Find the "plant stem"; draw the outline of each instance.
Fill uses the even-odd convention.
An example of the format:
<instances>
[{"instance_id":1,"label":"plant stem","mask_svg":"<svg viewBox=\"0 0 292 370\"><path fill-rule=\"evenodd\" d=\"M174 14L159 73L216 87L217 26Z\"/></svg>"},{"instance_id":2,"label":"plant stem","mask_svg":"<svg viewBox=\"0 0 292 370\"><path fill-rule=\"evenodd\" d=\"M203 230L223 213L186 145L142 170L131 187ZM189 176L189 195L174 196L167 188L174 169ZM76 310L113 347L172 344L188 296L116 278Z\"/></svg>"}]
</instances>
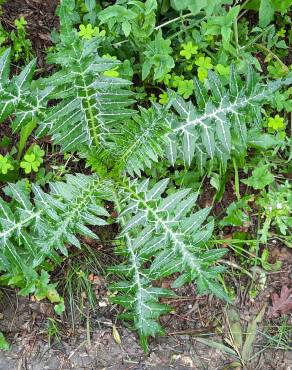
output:
<instances>
[{"instance_id":1,"label":"plant stem","mask_svg":"<svg viewBox=\"0 0 292 370\"><path fill-rule=\"evenodd\" d=\"M257 40L261 37L266 33L270 31L270 29L274 26L272 25L271 25L268 27L259 34L254 37L249 43L241 47L242 50L248 49L250 46L255 44Z\"/></svg>"},{"instance_id":2,"label":"plant stem","mask_svg":"<svg viewBox=\"0 0 292 370\"><path fill-rule=\"evenodd\" d=\"M164 27L165 26L175 22L179 20L182 20L192 16L194 16L194 14L192 13L188 13L184 15L182 15L166 22L160 25L155 27L155 30L158 30Z\"/></svg>"},{"instance_id":3,"label":"plant stem","mask_svg":"<svg viewBox=\"0 0 292 370\"><path fill-rule=\"evenodd\" d=\"M246 0L240 7L240 9L242 9L248 4L250 0Z\"/></svg>"},{"instance_id":4,"label":"plant stem","mask_svg":"<svg viewBox=\"0 0 292 370\"><path fill-rule=\"evenodd\" d=\"M238 25L237 21L238 22L237 18L235 18L233 24L234 31L234 35L236 47L237 53L239 49L239 44L238 29Z\"/></svg>"},{"instance_id":5,"label":"plant stem","mask_svg":"<svg viewBox=\"0 0 292 370\"><path fill-rule=\"evenodd\" d=\"M240 196L239 179L237 164L235 159L233 159L234 173L234 178L235 192L237 199L240 200L241 196Z\"/></svg>"},{"instance_id":6,"label":"plant stem","mask_svg":"<svg viewBox=\"0 0 292 370\"><path fill-rule=\"evenodd\" d=\"M255 44L256 48L257 47L268 54L269 55L270 55L280 63L284 71L288 73L289 72L289 68L282 62L280 58L269 49L265 46L262 44Z\"/></svg>"}]
</instances>

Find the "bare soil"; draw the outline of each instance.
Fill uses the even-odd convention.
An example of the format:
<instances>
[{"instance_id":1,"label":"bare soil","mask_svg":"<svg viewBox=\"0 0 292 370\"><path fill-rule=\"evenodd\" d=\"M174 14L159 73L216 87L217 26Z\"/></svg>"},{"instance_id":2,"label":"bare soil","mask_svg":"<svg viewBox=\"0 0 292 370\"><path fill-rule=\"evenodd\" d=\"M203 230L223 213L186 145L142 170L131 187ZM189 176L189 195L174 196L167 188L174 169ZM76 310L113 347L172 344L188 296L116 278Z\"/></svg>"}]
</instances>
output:
<instances>
[{"instance_id":1,"label":"bare soil","mask_svg":"<svg viewBox=\"0 0 292 370\"><path fill-rule=\"evenodd\" d=\"M204 336L204 330L198 330L189 335L184 333L190 332L189 317L184 317L184 324L185 332L170 333L151 342L149 354L145 355L139 346L136 336L126 328L116 323L121 340L121 344L117 344L114 338L112 328L115 322L101 316L84 326L80 325L74 335L70 331L70 327L66 327L60 322L62 329L59 334L59 338L49 341L46 324L48 317L52 315L52 308L50 304L32 302L27 298L20 298L12 293L6 294L2 301L2 310L3 316L0 322L0 330L4 331L12 343L12 349L8 352L0 351L0 370L65 370L69 369L84 370L118 369L122 370L155 369L159 370L168 369L206 369L210 370L229 369L228 364L232 363L234 359L222 351L210 347L198 342L196 338L208 338L220 343L226 334L218 335L213 327L213 333L207 328ZM245 368L249 370L259 369L288 370L292 363L291 353L271 349L261 352L263 347L262 338L259 336L254 348L255 359ZM190 312L190 304L184 304ZM193 311L198 315L198 308ZM246 320L251 312L247 312ZM203 321L197 320L198 325ZM222 314L218 312L218 319ZM106 310L111 310L110 305ZM193 303L192 308L197 307ZM178 317L175 315L174 320Z\"/></svg>"}]
</instances>

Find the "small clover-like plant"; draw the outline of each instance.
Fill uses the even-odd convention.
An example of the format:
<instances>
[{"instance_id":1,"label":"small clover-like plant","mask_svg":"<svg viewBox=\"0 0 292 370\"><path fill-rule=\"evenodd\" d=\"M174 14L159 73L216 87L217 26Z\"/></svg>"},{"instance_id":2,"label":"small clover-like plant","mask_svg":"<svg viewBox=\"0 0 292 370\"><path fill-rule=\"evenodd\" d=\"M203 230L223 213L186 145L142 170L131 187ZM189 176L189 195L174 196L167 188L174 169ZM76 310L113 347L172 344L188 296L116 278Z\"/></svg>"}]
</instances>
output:
<instances>
[{"instance_id":1,"label":"small clover-like plant","mask_svg":"<svg viewBox=\"0 0 292 370\"><path fill-rule=\"evenodd\" d=\"M172 75L168 73L166 73L162 78L158 80L158 82L162 82L166 85L164 86L168 86L169 87L171 83Z\"/></svg>"},{"instance_id":2,"label":"small clover-like plant","mask_svg":"<svg viewBox=\"0 0 292 370\"><path fill-rule=\"evenodd\" d=\"M230 68L229 66L225 66L221 64L217 64L214 69L215 69L215 70L219 75L229 77L230 75Z\"/></svg>"},{"instance_id":3,"label":"small clover-like plant","mask_svg":"<svg viewBox=\"0 0 292 370\"><path fill-rule=\"evenodd\" d=\"M195 62L195 63L198 67L198 77L200 81L204 81L208 76L208 71L214 67L211 61L211 59L210 57L200 56Z\"/></svg>"},{"instance_id":4,"label":"small clover-like plant","mask_svg":"<svg viewBox=\"0 0 292 370\"><path fill-rule=\"evenodd\" d=\"M5 175L10 171L14 169L14 167L11 160L8 156L4 156L0 154L0 173L4 175Z\"/></svg>"},{"instance_id":5,"label":"small clover-like plant","mask_svg":"<svg viewBox=\"0 0 292 370\"><path fill-rule=\"evenodd\" d=\"M183 96L184 99L187 99L193 94L194 90L194 84L193 80L182 80L184 81L180 81L178 85L178 89L177 91L179 95Z\"/></svg>"},{"instance_id":6,"label":"small clover-like plant","mask_svg":"<svg viewBox=\"0 0 292 370\"><path fill-rule=\"evenodd\" d=\"M172 76L171 83L171 87L178 88L178 87L181 83L182 82L184 81L184 77L183 75L179 76L174 74Z\"/></svg>"},{"instance_id":7,"label":"small clover-like plant","mask_svg":"<svg viewBox=\"0 0 292 370\"><path fill-rule=\"evenodd\" d=\"M109 77L119 77L120 73L119 72L119 66L116 66L112 68L112 69L104 71L103 74L104 76ZM115 56L111 56L110 54L106 54L101 57L110 60L117 60L117 57Z\"/></svg>"},{"instance_id":8,"label":"small clover-like plant","mask_svg":"<svg viewBox=\"0 0 292 370\"><path fill-rule=\"evenodd\" d=\"M84 39L90 40L91 39L94 37L104 37L106 33L105 30L99 30L99 27L94 27L90 24L84 25L85 24L81 24L79 27L79 36L83 38Z\"/></svg>"},{"instance_id":9,"label":"small clover-like plant","mask_svg":"<svg viewBox=\"0 0 292 370\"><path fill-rule=\"evenodd\" d=\"M280 38L285 38L286 33L286 29L283 27L282 27L277 31L276 35Z\"/></svg>"},{"instance_id":10,"label":"small clover-like plant","mask_svg":"<svg viewBox=\"0 0 292 370\"><path fill-rule=\"evenodd\" d=\"M167 104L169 101L169 97L167 93L165 92L164 92L160 94L159 97L159 103L163 105Z\"/></svg>"},{"instance_id":11,"label":"small clover-like plant","mask_svg":"<svg viewBox=\"0 0 292 370\"><path fill-rule=\"evenodd\" d=\"M273 117L268 117L267 122L267 127L272 131L280 131L285 129L285 125L284 118L279 116L278 114Z\"/></svg>"},{"instance_id":12,"label":"small clover-like plant","mask_svg":"<svg viewBox=\"0 0 292 370\"><path fill-rule=\"evenodd\" d=\"M180 51L180 55L184 57L185 59L190 60L193 55L197 54L198 50L198 46L194 45L190 40L189 42L185 43L182 44L182 50Z\"/></svg>"},{"instance_id":13,"label":"small clover-like plant","mask_svg":"<svg viewBox=\"0 0 292 370\"><path fill-rule=\"evenodd\" d=\"M39 145L35 144L29 148L20 164L20 167L23 168L25 173L29 174L33 172L38 172L40 166L43 162L43 158L45 154L45 151L41 149Z\"/></svg>"},{"instance_id":14,"label":"small clover-like plant","mask_svg":"<svg viewBox=\"0 0 292 370\"><path fill-rule=\"evenodd\" d=\"M19 61L19 60L23 59L27 62L29 61L32 56L32 46L31 41L27 38L26 29L27 22L23 16L21 16L19 20L17 18L14 23L15 23L16 31L12 31L10 37L13 45L14 57L15 61Z\"/></svg>"}]
</instances>

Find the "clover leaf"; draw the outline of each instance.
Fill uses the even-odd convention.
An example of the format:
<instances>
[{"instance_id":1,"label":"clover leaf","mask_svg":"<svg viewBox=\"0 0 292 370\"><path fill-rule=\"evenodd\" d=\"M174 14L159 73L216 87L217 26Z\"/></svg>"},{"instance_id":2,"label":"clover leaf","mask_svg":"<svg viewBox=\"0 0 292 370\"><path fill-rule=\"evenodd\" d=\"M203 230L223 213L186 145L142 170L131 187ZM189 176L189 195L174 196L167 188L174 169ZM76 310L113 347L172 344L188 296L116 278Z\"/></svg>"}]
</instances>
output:
<instances>
[{"instance_id":1,"label":"clover leaf","mask_svg":"<svg viewBox=\"0 0 292 370\"><path fill-rule=\"evenodd\" d=\"M185 59L189 60L192 56L193 55L197 54L198 47L194 45L190 40L188 43L183 43L182 46L183 50L180 51L180 55L184 57L185 57Z\"/></svg>"},{"instance_id":2,"label":"clover leaf","mask_svg":"<svg viewBox=\"0 0 292 370\"><path fill-rule=\"evenodd\" d=\"M26 174L30 174L32 171L37 172L39 167L39 163L40 162L36 161L36 158L34 154L26 154L23 161L21 161L20 166L22 168L23 168Z\"/></svg>"},{"instance_id":3,"label":"clover leaf","mask_svg":"<svg viewBox=\"0 0 292 370\"><path fill-rule=\"evenodd\" d=\"M208 70L212 69L214 67L211 61L211 59L210 57L200 56L195 62L195 63L198 67L198 77L200 81L203 81L207 78L208 74Z\"/></svg>"},{"instance_id":4,"label":"clover leaf","mask_svg":"<svg viewBox=\"0 0 292 370\"><path fill-rule=\"evenodd\" d=\"M280 28L276 34L277 36L281 38L285 38L286 33L286 29L283 27L281 28Z\"/></svg>"},{"instance_id":5,"label":"clover leaf","mask_svg":"<svg viewBox=\"0 0 292 370\"><path fill-rule=\"evenodd\" d=\"M27 24L27 22L23 16L21 16L19 20L17 19L14 21L15 25L18 30L24 29L24 28Z\"/></svg>"},{"instance_id":6,"label":"clover leaf","mask_svg":"<svg viewBox=\"0 0 292 370\"><path fill-rule=\"evenodd\" d=\"M12 164L10 159L6 156L4 158L4 156L0 154L0 173L3 173L1 174L6 175L8 172L9 171L14 169L14 166Z\"/></svg>"},{"instance_id":7,"label":"clover leaf","mask_svg":"<svg viewBox=\"0 0 292 370\"><path fill-rule=\"evenodd\" d=\"M184 81L184 76L173 75L173 77L171 83L172 87L178 87L181 82Z\"/></svg>"},{"instance_id":8,"label":"clover leaf","mask_svg":"<svg viewBox=\"0 0 292 370\"><path fill-rule=\"evenodd\" d=\"M275 131L283 130L285 128L284 119L282 116L281 118L278 114L274 116L276 117L269 117L267 121L267 126L271 129Z\"/></svg>"},{"instance_id":9,"label":"clover leaf","mask_svg":"<svg viewBox=\"0 0 292 370\"><path fill-rule=\"evenodd\" d=\"M194 88L194 84L193 80L182 80L184 81L180 81L178 85L178 94L182 95L185 98L183 99L187 99L193 94Z\"/></svg>"},{"instance_id":10,"label":"clover leaf","mask_svg":"<svg viewBox=\"0 0 292 370\"><path fill-rule=\"evenodd\" d=\"M43 157L45 153L39 146L40 145L33 144L28 150L24 157L23 162L22 160L19 167L23 168L26 174L30 174L32 172L38 172L40 166L43 162Z\"/></svg>"},{"instance_id":11,"label":"clover leaf","mask_svg":"<svg viewBox=\"0 0 292 370\"><path fill-rule=\"evenodd\" d=\"M84 39L90 40L91 39L98 36L101 37L105 36L105 31L103 30L101 31L100 32L98 27L94 27L90 24L87 24L86 26L83 24L82 23L79 27L80 30L78 35Z\"/></svg>"},{"instance_id":12,"label":"clover leaf","mask_svg":"<svg viewBox=\"0 0 292 370\"><path fill-rule=\"evenodd\" d=\"M225 66L221 64L217 64L215 67L216 73L217 71L219 75L224 76L229 76L230 74L230 68L229 66Z\"/></svg>"}]
</instances>

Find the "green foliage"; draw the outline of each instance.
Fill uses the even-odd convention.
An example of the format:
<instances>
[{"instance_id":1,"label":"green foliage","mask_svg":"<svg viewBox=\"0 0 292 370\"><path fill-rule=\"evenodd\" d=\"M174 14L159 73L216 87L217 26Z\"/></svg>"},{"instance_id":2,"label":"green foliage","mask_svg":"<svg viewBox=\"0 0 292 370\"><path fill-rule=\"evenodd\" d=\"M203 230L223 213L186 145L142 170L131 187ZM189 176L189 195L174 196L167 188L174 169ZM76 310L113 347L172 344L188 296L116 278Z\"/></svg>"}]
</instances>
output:
<instances>
[{"instance_id":1,"label":"green foliage","mask_svg":"<svg viewBox=\"0 0 292 370\"><path fill-rule=\"evenodd\" d=\"M0 349L6 351L8 351L10 349L10 345L9 344L5 338L5 337L1 331L0 333Z\"/></svg>"},{"instance_id":2,"label":"green foliage","mask_svg":"<svg viewBox=\"0 0 292 370\"><path fill-rule=\"evenodd\" d=\"M248 70L247 81L245 85L232 68L230 75L230 80L228 89L224 86L220 77L209 71L208 85L210 89L210 94L204 85L194 78L195 96L198 105L196 108L192 102L186 102L177 94L172 91L168 92L171 98L170 103L174 108L178 114L173 118L172 123L173 132L169 137L169 142L168 157L172 165L174 165L178 157L182 157L186 165L190 166L194 157L200 169L203 170L207 159L217 157L220 162L224 163L228 160L233 149L233 141L240 147L241 144L245 148L248 144L247 133L247 121L250 127L256 126L261 118L260 106L272 99L274 92L278 90L281 85L281 81L273 82L263 85L257 82L257 78L253 70Z\"/></svg>"},{"instance_id":3,"label":"green foliage","mask_svg":"<svg viewBox=\"0 0 292 370\"><path fill-rule=\"evenodd\" d=\"M258 10L259 12L259 24L261 27L265 27L273 20L275 12L279 12L283 14L287 12L291 6L292 5L292 1L290 0L253 0L245 4L246 8L251 9Z\"/></svg>"},{"instance_id":4,"label":"green foliage","mask_svg":"<svg viewBox=\"0 0 292 370\"><path fill-rule=\"evenodd\" d=\"M11 38L15 61L21 60L22 59L26 62L28 62L32 56L32 46L31 42L26 36L26 31L25 27L27 23L24 17L22 15L19 20L15 20L15 23L16 31L12 31L10 36Z\"/></svg>"},{"instance_id":5,"label":"green foliage","mask_svg":"<svg viewBox=\"0 0 292 370\"><path fill-rule=\"evenodd\" d=\"M79 32L79 36L83 37L82 38L90 40L91 39L98 36L101 37L105 36L105 31L103 30L101 31L100 32L98 27L94 27L90 24L85 25L81 24L79 27L80 31Z\"/></svg>"},{"instance_id":6,"label":"green foliage","mask_svg":"<svg viewBox=\"0 0 292 370\"><path fill-rule=\"evenodd\" d=\"M258 27L250 30L241 7L232 1L212 0L189 1L121 0L112 5L92 0L62 0L58 9L60 32L52 35L56 44L48 53L48 62L54 66L51 73L35 79L35 59L28 63L18 75L13 75L10 66L13 53L5 49L0 59L0 124L10 125L14 134L19 135L19 143L13 147L13 142L1 137L0 180L4 182L4 197L0 197L0 266L2 283L20 288L20 294L33 294L38 299L50 299L59 315L65 310L64 301L57 292L57 284L51 283L48 272L68 254L69 246L81 247L84 238L97 239L102 226L115 221L120 225L116 251L121 256L120 264L109 268L117 277L111 287L111 300L124 308L121 318L128 321L139 334L142 346L146 351L148 338L164 332L159 320L160 316L171 311L171 307L162 302L163 298L175 296L173 291L187 283L196 284L197 294L211 294L229 302L228 289L222 287L224 267L218 262L226 253L226 249L215 249L211 237L217 229L210 207L195 206L206 175L217 192L213 199L213 203L222 197L228 177L229 164L233 163L237 201L230 204L218 226L247 227L255 198L260 218L264 223L260 227L261 241L267 241L271 225L285 235L292 224L287 205L291 202L288 185L277 187L276 165L267 160L278 155L287 158L286 113L290 108L290 90L280 91L292 83L289 69L281 60L287 56L288 41L283 30L277 36L275 27L264 30ZM265 53L268 71L275 81L260 77L250 65L254 64L260 72L261 64L251 53L251 45ZM25 44L25 19L16 22L18 37L14 41L24 59L29 58ZM241 168L252 168L252 175L241 181L261 193L240 197ZM86 174L70 174L76 161ZM171 281L171 289L162 289L159 284L165 277ZM104 204L109 201L115 209L115 218L107 212ZM23 153L33 133L34 144L45 137L41 145L33 144ZM57 151L64 155L64 161L52 160ZM87 277L83 274L79 287L88 287ZM262 266L269 267L267 256L262 255ZM261 22L267 23L272 16L267 12ZM45 144L48 155L43 168ZM254 161L245 166L249 154ZM18 180L29 173L29 179ZM279 168L284 166L277 156ZM0 40L6 45L5 35ZM10 174L16 175L7 182ZM279 27L289 27L279 22Z\"/></svg>"},{"instance_id":7,"label":"green foliage","mask_svg":"<svg viewBox=\"0 0 292 370\"><path fill-rule=\"evenodd\" d=\"M33 202L24 182L19 182L15 184L10 184L4 188L4 193L13 200L8 203L0 198L0 225L1 271L6 272L6 276L13 279L13 275L19 275L28 283L32 274L31 269L40 266L47 257L57 259L56 251L58 250L67 255L66 245L70 243L79 248L80 244L75 234L79 234L93 238L97 237L86 225L103 225L107 223L100 217L109 215L100 205L100 200L107 196L108 192L105 185L95 176L75 175L77 176L68 175L66 183L62 182L50 183L51 193L47 194L38 186L32 184Z\"/></svg>"},{"instance_id":8,"label":"green foliage","mask_svg":"<svg viewBox=\"0 0 292 370\"><path fill-rule=\"evenodd\" d=\"M27 37L26 32L26 28L27 23L24 17L22 16L14 21L15 29L10 33L5 30L0 22L0 55L6 51L9 44L10 44L13 52L13 58L16 62L21 61L28 62L32 57L32 46L31 41ZM1 7L0 10L1 13Z\"/></svg>"},{"instance_id":9,"label":"green foliage","mask_svg":"<svg viewBox=\"0 0 292 370\"><path fill-rule=\"evenodd\" d=\"M197 54L198 47L196 46L190 41L191 42L185 43L187 44L182 44L182 50L180 51L180 55L184 57L185 57L185 59L189 60L192 56L193 55Z\"/></svg>"},{"instance_id":10,"label":"green foliage","mask_svg":"<svg viewBox=\"0 0 292 370\"><path fill-rule=\"evenodd\" d=\"M205 32L203 33L206 35L222 35L222 44L224 48L228 49L230 44L232 33L232 29L231 27L236 19L240 10L240 6L238 5L229 9L229 11L222 15L210 17L204 25Z\"/></svg>"},{"instance_id":11,"label":"green foliage","mask_svg":"<svg viewBox=\"0 0 292 370\"><path fill-rule=\"evenodd\" d=\"M98 38L82 41L77 37L76 32L71 31L64 34L56 52L49 57L50 62L61 66L61 69L52 76L40 81L44 91L54 91L49 97L59 99L60 103L48 110L45 118L40 123L37 134L42 135L47 134L52 135L54 142L62 147L63 152L79 149L83 146L90 148L98 147L104 143L109 130L110 126L131 116L133 110L125 108L133 102L131 98L132 93L129 89L130 81L106 76L103 72L111 70L120 64L117 60L102 58L97 54ZM72 49L72 40L74 40L74 46Z\"/></svg>"},{"instance_id":12,"label":"green foliage","mask_svg":"<svg viewBox=\"0 0 292 370\"><path fill-rule=\"evenodd\" d=\"M283 64L280 62L276 60L277 61L272 61L268 66L267 68L270 75L274 78L279 78L283 77L287 75L287 68L284 68Z\"/></svg>"},{"instance_id":13,"label":"green foliage","mask_svg":"<svg viewBox=\"0 0 292 370\"><path fill-rule=\"evenodd\" d=\"M292 97L292 89L291 87L287 89L282 93L279 91L276 92L274 96L274 100L272 103L274 108L278 111L284 110L289 113L290 112L292 112L292 100L291 95Z\"/></svg>"},{"instance_id":14,"label":"green foliage","mask_svg":"<svg viewBox=\"0 0 292 370\"><path fill-rule=\"evenodd\" d=\"M59 343L60 339L60 330L58 322L54 319L49 317L47 322L47 326L48 342L50 348L52 340L52 339L58 341Z\"/></svg>"},{"instance_id":15,"label":"green foliage","mask_svg":"<svg viewBox=\"0 0 292 370\"><path fill-rule=\"evenodd\" d=\"M20 160L22 153L29 138L33 131L36 127L36 123L35 120L32 120L29 122L21 128L20 132L20 136L19 140L18 147L17 159Z\"/></svg>"},{"instance_id":16,"label":"green foliage","mask_svg":"<svg viewBox=\"0 0 292 370\"><path fill-rule=\"evenodd\" d=\"M251 209L248 203L253 199L249 196L244 196L244 197L237 201L230 204L228 207L226 211L227 215L220 221L220 226L225 226L229 225L236 226L242 226L250 220L248 213Z\"/></svg>"},{"instance_id":17,"label":"green foliage","mask_svg":"<svg viewBox=\"0 0 292 370\"><path fill-rule=\"evenodd\" d=\"M260 165L255 169L254 170L253 169L252 176L247 179L241 180L241 181L247 185L252 187L255 189L263 189L274 181L274 177L270 171L269 170L269 165Z\"/></svg>"},{"instance_id":18,"label":"green foliage","mask_svg":"<svg viewBox=\"0 0 292 370\"><path fill-rule=\"evenodd\" d=\"M155 25L157 4L157 0L147 0L144 2L135 0L128 2L123 2L123 5L115 4L107 7L98 13L98 17L102 25L106 24L109 30L115 33L122 34L126 37L132 36L136 42L140 42L145 43L148 37L153 33Z\"/></svg>"},{"instance_id":19,"label":"green foliage","mask_svg":"<svg viewBox=\"0 0 292 370\"><path fill-rule=\"evenodd\" d=\"M117 200L121 223L123 227L121 235L125 243L120 252L128 256L128 263L112 268L111 271L125 276L125 280L117 283L112 286L113 291L121 291L122 295L112 298L113 302L121 304L127 310L123 317L134 321L134 326L138 330L143 347L147 349L147 337L163 332L161 328L155 321L160 315L169 311L169 307L157 303L160 297L172 295L169 291L159 288L155 288L150 285L151 281L165 277L177 272L182 274L173 282L172 287L178 287L188 282L196 280L199 294L210 292L223 299L229 300L228 296L215 280L218 274L223 271L223 267L211 267L212 263L225 254L225 249L209 251L205 246L212 233L213 227L213 221L204 224L210 211L209 207L193 213L192 209L197 198L198 194L190 194L190 189L183 189L163 198L163 193L167 190L168 178L157 182L153 187L149 187L149 179L139 182L122 183L120 193L116 195L122 200Z\"/></svg>"},{"instance_id":20,"label":"green foliage","mask_svg":"<svg viewBox=\"0 0 292 370\"><path fill-rule=\"evenodd\" d=\"M8 32L4 29L3 25L0 22L0 54L2 54L5 50L6 49L5 45L9 37L9 36Z\"/></svg>"},{"instance_id":21,"label":"green foliage","mask_svg":"<svg viewBox=\"0 0 292 370\"><path fill-rule=\"evenodd\" d=\"M38 123L47 107L48 95L51 89L40 90L36 85L32 86L32 79L35 68L35 60L31 61L22 71L18 76L14 76L11 80L9 79L10 69L10 51L8 48L2 56L0 60L0 90L1 94L0 109L0 121L2 122L11 115L13 115L12 129L15 132L19 131L29 123L33 121Z\"/></svg>"},{"instance_id":22,"label":"green foliage","mask_svg":"<svg viewBox=\"0 0 292 370\"><path fill-rule=\"evenodd\" d=\"M171 5L175 10L179 11L187 9L193 13L193 14L197 14L200 10L204 9L206 11L207 15L209 15L219 8L221 5L226 4L231 4L232 2L233 1L219 0L203 0L195 1L195 2L191 0L171 0Z\"/></svg>"},{"instance_id":23,"label":"green foliage","mask_svg":"<svg viewBox=\"0 0 292 370\"><path fill-rule=\"evenodd\" d=\"M179 95L183 96L184 99L187 99L193 94L194 90L194 84L193 80L180 80L177 87L177 91Z\"/></svg>"},{"instance_id":24,"label":"green foliage","mask_svg":"<svg viewBox=\"0 0 292 370\"><path fill-rule=\"evenodd\" d=\"M33 144L27 151L25 155L24 156L23 161L20 162L20 167L23 168L26 174L30 174L32 172L38 172L40 166L43 162L43 157L45 153L37 144Z\"/></svg>"},{"instance_id":25,"label":"green foliage","mask_svg":"<svg viewBox=\"0 0 292 370\"><path fill-rule=\"evenodd\" d=\"M292 226L292 218L290 213L291 209L292 195L291 189L291 185L287 182L277 188L270 188L269 191L262 191L261 196L257 201L257 203L262 209L261 213L264 220L263 226L260 232L262 234L261 239L264 243L267 241L269 229L273 224L277 227L282 235L287 235L288 231Z\"/></svg>"},{"instance_id":26,"label":"green foliage","mask_svg":"<svg viewBox=\"0 0 292 370\"><path fill-rule=\"evenodd\" d=\"M268 117L267 121L267 125L269 129L273 132L274 131L279 131L284 129L285 128L284 119L282 116L281 118L278 114L274 117Z\"/></svg>"},{"instance_id":27,"label":"green foliage","mask_svg":"<svg viewBox=\"0 0 292 370\"><path fill-rule=\"evenodd\" d=\"M154 80L163 79L164 76L171 71L174 66L174 61L171 55L172 49L170 46L171 41L167 39L165 40L162 35L161 31L156 34L155 39L148 44L144 53L145 57L146 57L142 67L142 79L145 80L153 68L154 74Z\"/></svg>"},{"instance_id":28,"label":"green foliage","mask_svg":"<svg viewBox=\"0 0 292 370\"><path fill-rule=\"evenodd\" d=\"M0 154L0 174L1 172L4 176L5 175L10 171L14 169L14 167L11 160L8 156L4 156Z\"/></svg>"}]
</instances>

